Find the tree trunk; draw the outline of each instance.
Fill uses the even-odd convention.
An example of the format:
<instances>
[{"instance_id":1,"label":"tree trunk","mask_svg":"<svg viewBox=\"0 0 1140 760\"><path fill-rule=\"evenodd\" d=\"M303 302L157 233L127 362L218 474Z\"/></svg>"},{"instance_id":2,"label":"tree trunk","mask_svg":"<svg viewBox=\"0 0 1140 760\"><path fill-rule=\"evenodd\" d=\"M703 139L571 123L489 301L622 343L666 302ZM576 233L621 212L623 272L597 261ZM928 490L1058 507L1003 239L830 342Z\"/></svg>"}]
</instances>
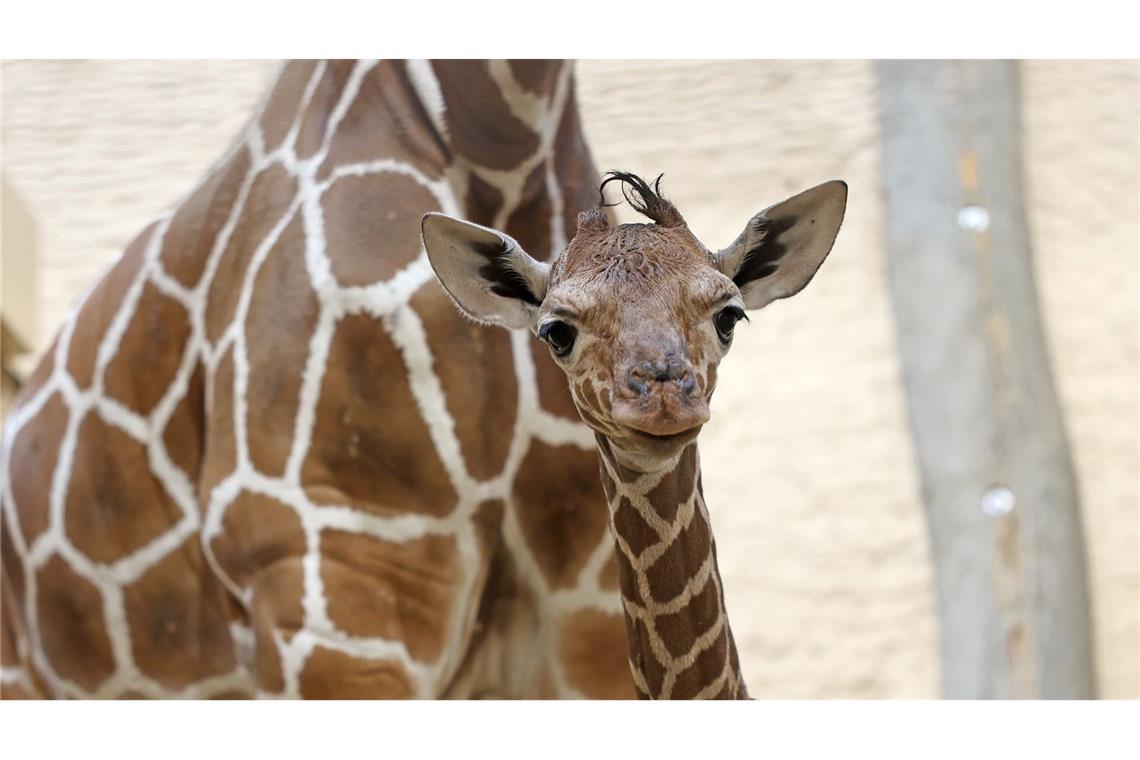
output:
<instances>
[{"instance_id":1,"label":"tree trunk","mask_svg":"<svg viewBox=\"0 0 1140 760\"><path fill-rule=\"evenodd\" d=\"M1022 189L1018 77L1015 63L976 61L879 62L889 281L909 413L936 569L944 695L959 698L1092 698L1095 693L1085 555L1076 484L1039 315Z\"/></svg>"}]
</instances>

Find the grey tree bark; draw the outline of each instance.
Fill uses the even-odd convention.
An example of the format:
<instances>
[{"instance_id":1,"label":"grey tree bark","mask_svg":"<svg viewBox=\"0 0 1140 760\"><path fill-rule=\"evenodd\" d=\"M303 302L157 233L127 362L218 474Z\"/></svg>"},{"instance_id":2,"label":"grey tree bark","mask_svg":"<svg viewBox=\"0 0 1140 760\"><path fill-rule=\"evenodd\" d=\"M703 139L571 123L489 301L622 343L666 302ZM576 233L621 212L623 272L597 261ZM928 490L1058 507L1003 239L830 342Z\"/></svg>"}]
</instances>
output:
<instances>
[{"instance_id":1,"label":"grey tree bark","mask_svg":"<svg viewBox=\"0 0 1140 760\"><path fill-rule=\"evenodd\" d=\"M889 281L908 407L936 571L944 695L959 698L1092 698L1095 691L1085 554L1076 483L1040 319L1022 190L1018 73L1015 63L986 61L879 62Z\"/></svg>"}]
</instances>

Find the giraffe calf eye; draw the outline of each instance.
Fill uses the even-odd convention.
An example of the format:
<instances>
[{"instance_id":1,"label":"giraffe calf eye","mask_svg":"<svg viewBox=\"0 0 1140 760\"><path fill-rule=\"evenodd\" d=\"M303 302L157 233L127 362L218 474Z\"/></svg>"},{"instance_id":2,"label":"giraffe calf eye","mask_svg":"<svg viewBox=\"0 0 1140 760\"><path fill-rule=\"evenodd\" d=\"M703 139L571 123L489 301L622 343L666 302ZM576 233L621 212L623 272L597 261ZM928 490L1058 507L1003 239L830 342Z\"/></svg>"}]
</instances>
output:
<instances>
[{"instance_id":1,"label":"giraffe calf eye","mask_svg":"<svg viewBox=\"0 0 1140 760\"><path fill-rule=\"evenodd\" d=\"M714 323L719 337L726 345L731 339L734 328L738 321L746 317L743 310L733 304L719 311L714 319Z\"/></svg>"},{"instance_id":2,"label":"giraffe calf eye","mask_svg":"<svg viewBox=\"0 0 1140 760\"><path fill-rule=\"evenodd\" d=\"M563 357L569 353L573 346L577 333L575 328L561 321L551 321L542 325L538 332L539 339L546 341L556 356Z\"/></svg>"}]
</instances>

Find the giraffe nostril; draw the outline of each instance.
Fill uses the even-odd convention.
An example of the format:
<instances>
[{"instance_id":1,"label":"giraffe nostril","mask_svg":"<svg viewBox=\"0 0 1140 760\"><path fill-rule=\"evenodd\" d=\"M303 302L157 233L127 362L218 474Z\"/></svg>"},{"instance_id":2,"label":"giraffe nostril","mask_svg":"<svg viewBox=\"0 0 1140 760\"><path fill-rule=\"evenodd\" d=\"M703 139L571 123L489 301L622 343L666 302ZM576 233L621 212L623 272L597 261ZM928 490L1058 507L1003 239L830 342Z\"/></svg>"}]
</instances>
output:
<instances>
[{"instance_id":1,"label":"giraffe nostril","mask_svg":"<svg viewBox=\"0 0 1140 760\"><path fill-rule=\"evenodd\" d=\"M640 395L644 395L648 393L652 384L662 384L672 382L676 382L681 390L686 394L690 394L695 387L695 377L688 363L672 359L667 361L657 362L646 361L636 364L627 372L626 381L629 388Z\"/></svg>"},{"instance_id":2,"label":"giraffe nostril","mask_svg":"<svg viewBox=\"0 0 1140 760\"><path fill-rule=\"evenodd\" d=\"M684 394L688 395L692 393L696 385L694 373L687 370L680 379L680 387Z\"/></svg>"}]
</instances>

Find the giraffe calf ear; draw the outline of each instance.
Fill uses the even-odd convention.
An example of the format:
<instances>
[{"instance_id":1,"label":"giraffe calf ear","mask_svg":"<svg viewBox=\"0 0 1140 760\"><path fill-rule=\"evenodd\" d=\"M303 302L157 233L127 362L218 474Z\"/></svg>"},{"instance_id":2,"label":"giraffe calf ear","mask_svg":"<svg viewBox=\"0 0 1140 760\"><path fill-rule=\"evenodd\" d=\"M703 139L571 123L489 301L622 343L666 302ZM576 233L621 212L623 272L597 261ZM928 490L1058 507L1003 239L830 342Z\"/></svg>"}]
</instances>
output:
<instances>
[{"instance_id":1,"label":"giraffe calf ear","mask_svg":"<svg viewBox=\"0 0 1140 760\"><path fill-rule=\"evenodd\" d=\"M734 243L716 254L717 267L740 288L747 309L759 309L772 301L794 295L806 286L831 250L844 216L847 198L847 185L844 181L834 180L814 187L760 212L754 216Z\"/></svg>"},{"instance_id":2,"label":"giraffe calf ear","mask_svg":"<svg viewBox=\"0 0 1140 760\"><path fill-rule=\"evenodd\" d=\"M528 329L534 325L538 309L546 293L549 280L549 265L535 260L511 237L499 231L437 213L428 213L422 220L421 231L428 258L441 284L462 311L476 321L516 329Z\"/></svg>"}]
</instances>

